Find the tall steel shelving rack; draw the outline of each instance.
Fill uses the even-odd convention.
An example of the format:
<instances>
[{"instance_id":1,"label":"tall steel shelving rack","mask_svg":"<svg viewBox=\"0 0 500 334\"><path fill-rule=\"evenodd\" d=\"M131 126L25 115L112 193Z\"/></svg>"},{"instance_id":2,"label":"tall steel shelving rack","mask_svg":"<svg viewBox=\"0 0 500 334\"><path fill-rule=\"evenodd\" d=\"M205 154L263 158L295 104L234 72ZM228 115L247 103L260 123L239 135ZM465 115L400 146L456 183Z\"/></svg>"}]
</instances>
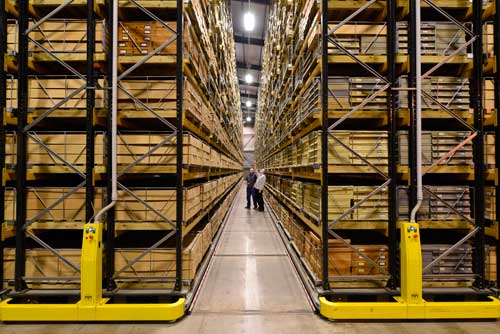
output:
<instances>
[{"instance_id":1,"label":"tall steel shelving rack","mask_svg":"<svg viewBox=\"0 0 500 334\"><path fill-rule=\"evenodd\" d=\"M92 217L93 199L94 138L95 134L93 118L94 108L94 91L96 83L96 77L94 60L95 34L94 1L87 2L87 12L83 15L87 16L87 62L84 73L55 53L49 50L30 37L30 33L34 32L41 24L68 6L71 2L65 2L30 26L31 13L29 1L20 1L18 9L18 50L16 55L18 64L17 77L18 83L17 87L18 97L16 140L16 152L15 189L16 193L15 246L16 250L15 259L15 290L19 292L27 289L25 274L26 268L26 256L27 238L31 239L57 257L75 271L79 272L79 267L59 253L54 247L50 245L50 241L43 240L27 229L37 218L27 221L27 192L29 181L27 177L28 170L27 159L27 139L31 138L69 169L74 175L78 175L79 179L75 182L70 176L64 175L65 180L60 182L53 180L59 186L72 188L66 194L42 210L42 215L48 212L67 198L81 189L85 188L86 195L86 217ZM57 129L57 125L43 123L52 113L60 108L67 101L82 91L87 92L85 129L86 137L86 162L85 171L82 171L50 149L43 141L36 139L36 130ZM36 46L61 69L83 82L81 86L72 92L61 102L56 104L31 121L27 120L30 107L28 89L30 71L29 64L30 53L29 48L30 44ZM36 179L31 182L36 185Z\"/></svg>"},{"instance_id":2,"label":"tall steel shelving rack","mask_svg":"<svg viewBox=\"0 0 500 334\"><path fill-rule=\"evenodd\" d=\"M5 57L3 56L6 52L7 48L7 42L5 38L0 39L0 53L3 57L0 57L0 67L3 71L0 71L0 107L1 111L0 120L0 190L0 212L4 212L5 204L4 206L5 190L5 180L3 171L5 166L5 132L4 115L6 111L6 80L5 61ZM3 10L0 13L0 33L3 37L7 35L7 12ZM3 260L4 246L2 231L0 228L0 264L3 269ZM0 0L0 8L5 9L5 0ZM3 227L4 221L4 215L0 215L0 223ZM0 281L3 281L3 270L0 270Z\"/></svg>"},{"instance_id":3,"label":"tall steel shelving rack","mask_svg":"<svg viewBox=\"0 0 500 334\"><path fill-rule=\"evenodd\" d=\"M138 16L142 15L141 19L146 19L158 24L167 31L174 35L154 50L140 57L138 61L127 64L127 68L117 75L116 82L118 91L124 94L134 101L139 108L150 114L168 134L162 141L156 144L146 153L117 172L117 178L124 176L136 165L176 137L176 166L175 170L176 208L176 221L172 222L133 192L125 182L117 181L117 188L157 214L163 221L171 225L171 230L121 268L115 271L115 252L111 251L106 252L106 272L105 283L108 291L113 291L116 287L115 279L119 278L119 274L130 268L145 256L157 248L169 239L175 236L176 266L173 291L159 290L152 293L177 297L183 293L182 275L183 225L183 194L184 190L183 173L183 96L184 81L183 68L183 1L179 0L176 7L169 10L167 14L170 17L175 16L177 23L177 27L175 31L161 19L151 10L146 8L138 2L129 0L130 10L136 11ZM165 48L176 42L176 54L174 71L176 95L176 113L174 119L166 119L161 115L157 114L152 107L137 98L121 84L123 80L134 79L132 73L137 70ZM106 230L106 242L109 250L115 250L115 227L114 208L111 208L107 215ZM111 170L107 168L107 204L112 202L113 175ZM107 143L111 145L111 136L112 118L108 112L108 120ZM118 57L118 54L114 53L108 56L108 68L112 68L113 58ZM107 28L112 36L113 19L108 19ZM108 1L107 13L113 13L112 1ZM112 165L112 158L109 154L107 162L108 167ZM108 82L113 82L112 73L108 73ZM151 181L145 181L147 186L152 186ZM172 79L172 73L168 73L167 79ZM106 151L111 152L111 146ZM120 115L120 109L116 113ZM111 110L112 106L107 109ZM150 291L143 294L151 293Z\"/></svg>"},{"instance_id":4,"label":"tall steel shelving rack","mask_svg":"<svg viewBox=\"0 0 500 334\"><path fill-rule=\"evenodd\" d=\"M381 74L354 54L330 37L334 31L348 23L357 15L377 1L369 1L345 18L332 29L328 27L329 15L328 1L322 1L321 20L322 36L321 40L322 54L321 90L322 122L322 206L321 210L322 244L323 251L322 258L322 287L326 296L331 293L328 265L328 240L330 235L342 243L375 267L380 267L377 263L334 231L333 227L336 222L340 221L371 197L376 195L386 188L389 189L388 211L389 261L389 267L390 279L387 285L392 288L396 287L398 278L397 257L398 248L396 233L397 215L396 198L397 194L396 145L396 121L395 98L392 88L395 77L395 38L396 34L395 1L388 0L386 21L387 27L387 71L386 75ZM387 90L387 118L389 165L388 173L383 171L336 137L332 131L340 126L353 114L367 102L375 98ZM329 138L333 139L336 144L340 145L367 165L378 178L380 182L375 189L332 222L329 222L328 213L328 189L330 177L328 167ZM369 74L382 82L382 86L376 90L361 103L352 109L344 116L334 122L330 120L328 112L328 99L330 94L328 86L329 70L331 66L328 57L328 47L329 43L339 49L341 53L349 57Z\"/></svg>"},{"instance_id":5,"label":"tall steel shelving rack","mask_svg":"<svg viewBox=\"0 0 500 334\"><path fill-rule=\"evenodd\" d=\"M321 31L321 61L323 65L321 75L322 139L322 190L321 195L322 249L322 289L319 294L327 297L357 295L396 295L400 287L399 251L397 193L397 188L400 183L396 164L398 117L396 97L400 89L397 84L396 61L397 48L396 44L397 32L397 0L379 1L373 0L360 3L358 8L354 8L337 23L333 29L329 28L329 11L333 9L328 7L330 1L322 0ZM483 1L474 0L471 9L472 30L430 0L422 0L428 8L467 34L467 42L450 55L431 65L422 76L429 77L437 70L448 63L453 56L466 49L472 56L472 69L470 81L471 91L470 105L473 110L473 124L469 125L452 111L442 105L443 113L447 113L468 130L474 133L473 142L474 177L471 183L474 192L473 215L474 219L467 219L473 227L469 233L454 244L423 270L426 271L454 250L470 239L474 241L473 270L475 275L473 288L467 289L428 289L427 293L439 295L452 294L475 295L491 294L496 288L485 281L485 267L486 261L485 248L484 189L485 184L483 107L482 103L483 89L483 44L482 40L483 14ZM328 275L328 240L331 235L374 266L379 266L374 261L335 232L334 224L371 197L375 195L386 186L388 190L388 245L389 253L388 270L389 280L385 289L332 289ZM331 223L328 219L328 182L331 177L328 172L328 156L329 138L333 138L336 143L347 149L374 170L374 174L380 175L380 185L372 192ZM386 174L359 154L336 139L332 131L340 125L365 104L385 92L387 96L387 121L389 164L388 172ZM329 120L328 109L329 90L328 85L329 71L337 65L329 63L328 45L335 46L364 72L381 81L381 86L366 97L364 101L336 121ZM374 4L382 12L387 31L387 51L385 72L381 73L330 37L335 30L352 21L359 15L371 9ZM416 122L415 97L417 75L417 67L422 65L417 57L416 24L415 14L417 9L415 1L409 1L409 16L408 50L409 66L408 103L410 116L409 139L409 165L410 210L417 204ZM495 87L495 107L498 112L499 105L499 75L498 70L494 73ZM500 40L495 38L495 50L497 69L499 62L499 48ZM498 114L494 130L496 134L496 149L499 143ZM495 36L498 36L498 27L499 15L497 9L495 19ZM444 203L437 195L426 189L433 198ZM499 204L496 200L496 221L499 219ZM496 165L498 169L499 155L496 153ZM499 195L499 189L496 183L496 199ZM498 259L498 237L496 243ZM497 283L499 278L497 261ZM496 1L497 8L500 2Z\"/></svg>"},{"instance_id":6,"label":"tall steel shelving rack","mask_svg":"<svg viewBox=\"0 0 500 334\"><path fill-rule=\"evenodd\" d=\"M495 107L497 114L495 132L495 147L498 149L500 146L500 115L499 117L500 102L500 42L498 38L495 41L494 48L496 71L494 79L495 97ZM495 0L496 13L494 19L494 36L500 36L500 11L497 9L500 8L500 0ZM500 252L500 229L496 246L497 264L496 263L497 279L497 285L500 280L500 263L498 259ZM496 219L498 223L500 220L500 201L497 200L495 209L496 211ZM497 168L497 174L500 161L500 154L496 154L495 161ZM500 198L500 188L497 183L496 191L495 195L497 199Z\"/></svg>"},{"instance_id":7,"label":"tall steel shelving rack","mask_svg":"<svg viewBox=\"0 0 500 334\"><path fill-rule=\"evenodd\" d=\"M57 159L70 170L73 177L66 183L57 181L56 186L72 186L71 190L46 208L38 217L48 212L66 198L80 189L85 189L85 221L90 222L95 218L94 195L98 185L104 187L107 194L104 205L112 203L112 183L111 156L107 155L106 182L95 179L94 145L96 138L96 130L106 131L107 143L106 151L111 151L112 119L113 98L112 88L108 85L105 89L107 103L106 126L98 128L95 121L95 93L99 79L106 77L108 84L113 82L113 59L118 57L117 50L107 47L105 60L96 61L95 44L97 3L93 0L75 4L68 0L53 8L30 26L30 21L33 17L29 0L19 0L18 5L18 25L19 29L17 58L18 100L16 135L17 149L17 163L15 173L16 204L15 227L15 270L14 291L6 291L4 297L34 298L61 297L73 298L79 296L79 290L48 289L29 289L25 278L27 238L32 239L36 245L44 248L78 273L80 268L62 255L50 244L50 240L44 240L26 228L37 218L26 221L26 204L27 188L37 180L27 180L27 139L31 138ZM173 70L177 95L175 116L172 122L154 113L152 109L137 99L135 100L143 109L152 113L160 122L168 127L171 133L160 145L175 137L177 141L175 177L175 186L177 202L175 223L168 221L173 226L169 232L129 263L128 267L166 241L169 237L175 237L176 256L176 265L173 289L151 289L147 290L117 289L114 281L116 277L114 253L115 245L115 224L113 210L108 211L105 221L105 253L104 286L107 290L106 296L111 297L116 296L131 297L135 296L176 298L187 293L183 288L182 265L183 233L183 149L183 89L184 85L183 64L183 15L184 1L177 0L176 6L168 9L168 17L175 17L177 21L176 31L166 25L152 12L134 0L129 0L130 6L150 20L161 24L175 35L157 49L143 57L116 78L119 89L127 95L127 90L118 84L122 80L169 44L176 43L176 56ZM79 125L86 133L86 153L85 170L81 171L52 150L35 136L38 129L49 130L52 123L43 121L71 98L82 91L86 91L86 114L84 119ZM38 48L55 64L81 81L81 86L32 121L28 121L29 106L28 83L30 72L30 44ZM84 68L78 68L55 53L45 48L28 35L34 31L45 21L67 11L71 7L70 13L78 18L86 18L87 26L86 41L86 59ZM6 113L6 72L0 71L0 104L2 108L0 135L0 168L3 172L0 181L0 212L3 210L6 181L5 174L5 123L3 119ZM113 39L113 1L109 0L104 3L106 14L106 34L108 42ZM7 13L4 0L1 4L0 27L4 37L7 33ZM2 55L7 54L7 41L2 37L0 47ZM140 157L126 168L131 167L152 153L154 149ZM118 183L123 192L131 193L127 186ZM0 265L3 264L3 254L4 242L1 244ZM138 201L148 206L146 202L137 196L131 195ZM63 124L58 126L57 130L66 130ZM76 234L80 235L80 242L83 231L75 230ZM3 69L5 65L3 55L0 62ZM107 68L107 72L100 72L102 68ZM3 269L0 273L3 282ZM131 93L130 98L135 99Z\"/></svg>"}]
</instances>

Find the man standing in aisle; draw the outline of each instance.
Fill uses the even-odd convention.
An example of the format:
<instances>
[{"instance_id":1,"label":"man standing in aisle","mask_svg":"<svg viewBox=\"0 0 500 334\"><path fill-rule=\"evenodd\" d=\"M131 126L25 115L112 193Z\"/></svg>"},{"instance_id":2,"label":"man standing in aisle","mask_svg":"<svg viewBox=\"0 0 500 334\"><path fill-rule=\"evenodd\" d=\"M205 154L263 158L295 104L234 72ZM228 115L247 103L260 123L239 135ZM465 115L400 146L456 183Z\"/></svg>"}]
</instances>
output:
<instances>
[{"instance_id":1,"label":"man standing in aisle","mask_svg":"<svg viewBox=\"0 0 500 334\"><path fill-rule=\"evenodd\" d=\"M258 205L259 206L258 210L262 212L264 211L264 207L263 192L265 186L266 180L265 171L266 170L262 169L257 173L257 180L255 183L254 187Z\"/></svg>"},{"instance_id":2,"label":"man standing in aisle","mask_svg":"<svg viewBox=\"0 0 500 334\"><path fill-rule=\"evenodd\" d=\"M257 206L258 202L257 202L255 189L254 187L257 180L257 176L254 168L250 168L249 172L246 177L247 185L247 195L246 193L247 199L247 204L246 209L250 209L251 205L251 198L252 200L254 205L254 209L257 209Z\"/></svg>"}]
</instances>

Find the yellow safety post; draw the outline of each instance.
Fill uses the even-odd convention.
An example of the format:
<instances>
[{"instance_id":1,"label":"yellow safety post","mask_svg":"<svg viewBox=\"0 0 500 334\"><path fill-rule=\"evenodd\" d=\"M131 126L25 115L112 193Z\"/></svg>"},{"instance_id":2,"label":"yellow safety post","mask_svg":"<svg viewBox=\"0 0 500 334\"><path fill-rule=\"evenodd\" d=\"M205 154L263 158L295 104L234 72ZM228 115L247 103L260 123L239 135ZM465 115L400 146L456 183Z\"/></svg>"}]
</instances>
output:
<instances>
[{"instance_id":1,"label":"yellow safety post","mask_svg":"<svg viewBox=\"0 0 500 334\"><path fill-rule=\"evenodd\" d=\"M84 228L83 243L81 258L81 270L80 301L78 302L79 318L82 319L95 320L96 314L96 309L97 305L107 302L107 299L103 300L102 295L102 268L102 257L103 253L102 248L102 224L86 224Z\"/></svg>"},{"instance_id":2,"label":"yellow safety post","mask_svg":"<svg viewBox=\"0 0 500 334\"><path fill-rule=\"evenodd\" d=\"M418 224L412 223L403 223L401 226L400 259L401 291L401 296L394 298L399 302L407 306L407 314L406 318L425 318L424 304L424 300L422 296L422 266L421 245Z\"/></svg>"},{"instance_id":3,"label":"yellow safety post","mask_svg":"<svg viewBox=\"0 0 500 334\"><path fill-rule=\"evenodd\" d=\"M110 299L102 297L102 258L103 253L102 232L102 224L85 224L84 228L81 258L81 290L80 301L75 304L17 304L10 298L0 302L0 321L7 321L174 321L184 316L184 310L185 298L180 298L175 303L149 304L107 304Z\"/></svg>"},{"instance_id":4,"label":"yellow safety post","mask_svg":"<svg viewBox=\"0 0 500 334\"><path fill-rule=\"evenodd\" d=\"M456 302L426 302L422 295L422 258L420 236L418 224L412 223L401 223L401 245L400 249L401 271L401 296L395 297L393 302L330 302L324 297L320 297L320 315L333 320L350 319L473 319L495 319L500 318L500 300L491 296L488 301Z\"/></svg>"}]
</instances>

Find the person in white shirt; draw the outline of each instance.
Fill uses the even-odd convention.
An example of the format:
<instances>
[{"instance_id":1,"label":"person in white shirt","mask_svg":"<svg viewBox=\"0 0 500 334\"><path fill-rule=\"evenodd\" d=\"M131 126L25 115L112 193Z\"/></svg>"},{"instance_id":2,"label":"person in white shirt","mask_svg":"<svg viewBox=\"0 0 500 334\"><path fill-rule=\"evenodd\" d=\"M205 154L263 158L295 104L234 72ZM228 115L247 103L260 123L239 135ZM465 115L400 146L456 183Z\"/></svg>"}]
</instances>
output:
<instances>
[{"instance_id":1,"label":"person in white shirt","mask_svg":"<svg viewBox=\"0 0 500 334\"><path fill-rule=\"evenodd\" d=\"M254 185L256 197L257 202L259 211L264 211L264 207L263 192L265 186L266 180L265 171L266 170L262 169L258 171L257 175L257 179Z\"/></svg>"}]
</instances>

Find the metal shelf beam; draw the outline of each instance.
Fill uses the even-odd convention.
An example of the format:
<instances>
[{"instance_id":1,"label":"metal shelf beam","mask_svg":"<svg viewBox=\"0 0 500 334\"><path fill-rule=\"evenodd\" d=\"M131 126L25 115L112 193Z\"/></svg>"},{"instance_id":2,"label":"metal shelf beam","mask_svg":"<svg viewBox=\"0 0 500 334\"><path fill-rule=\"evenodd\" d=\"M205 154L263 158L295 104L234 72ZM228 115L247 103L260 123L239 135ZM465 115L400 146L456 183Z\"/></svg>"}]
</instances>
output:
<instances>
[{"instance_id":1,"label":"metal shelf beam","mask_svg":"<svg viewBox=\"0 0 500 334\"><path fill-rule=\"evenodd\" d=\"M397 232L398 207L397 206L397 180L398 176L397 165L397 116L396 103L397 93L392 88L397 86L396 79L396 69L395 56L397 51L396 40L397 36L396 15L396 0L388 0L387 7L387 62L388 66L387 75L387 79L391 85L388 91L387 98L387 110L388 124L387 128L388 134L388 152L389 156L388 167L388 175L391 181L388 187L388 197L389 205L388 209L389 217L388 228L389 246L389 271L391 278L388 283L388 287L392 290L397 289L399 282L399 274L400 270L397 259L399 252Z\"/></svg>"},{"instance_id":2,"label":"metal shelf beam","mask_svg":"<svg viewBox=\"0 0 500 334\"><path fill-rule=\"evenodd\" d=\"M474 125L477 135L473 140L474 181L474 213L475 225L479 229L474 239L473 266L474 272L477 275L474 284L476 288L485 289L485 268L486 264L485 251L484 212L485 208L484 201L484 195L485 179L484 174L485 170L484 159L484 135L483 124L484 120L483 99L483 45L482 41L483 23L482 19L483 7L483 0L473 0L473 33L476 38L473 44L473 72L470 89L471 95L471 103L474 113Z\"/></svg>"},{"instance_id":3,"label":"metal shelf beam","mask_svg":"<svg viewBox=\"0 0 500 334\"><path fill-rule=\"evenodd\" d=\"M29 25L29 0L19 0L18 39L18 97L18 122L16 135L17 147L16 182L16 220L15 224L16 236L15 267L15 291L24 290L26 287L24 280L26 265L26 251L25 247L26 243L24 226L26 219L26 180L27 158L26 148L27 136L24 130L27 124L28 104L28 37L26 33Z\"/></svg>"},{"instance_id":4,"label":"metal shelf beam","mask_svg":"<svg viewBox=\"0 0 500 334\"><path fill-rule=\"evenodd\" d=\"M329 235L328 206L328 140L329 133L328 114L328 72L329 68L328 63L328 0L322 0L321 5L321 26L322 30L321 37L321 48L322 53L321 64L321 93L322 121L321 144L321 157L322 169L321 192L321 215L322 237L322 286L325 291L330 289L329 279L328 256L328 239Z\"/></svg>"},{"instance_id":5,"label":"metal shelf beam","mask_svg":"<svg viewBox=\"0 0 500 334\"><path fill-rule=\"evenodd\" d=\"M497 171L497 179L500 166L500 112L500 50L500 0L495 0L495 5L496 11L494 19L494 36L496 36L494 44L494 50L496 65L496 69L494 80L495 94L494 98L495 98L496 119L495 134L495 147L496 153L495 160L495 164ZM500 230L497 236L496 245L496 259L497 257L496 270L497 275L496 279L497 283L497 289L500 285L500 261L497 260L500 259ZM500 186L497 181L496 188L496 221L498 225L500 221Z\"/></svg>"},{"instance_id":6,"label":"metal shelf beam","mask_svg":"<svg viewBox=\"0 0 500 334\"><path fill-rule=\"evenodd\" d=\"M414 91L409 91L407 95L408 97L408 106L410 118L408 148L408 157L410 174L409 183L409 194L408 198L409 202L408 209L408 217L410 217L412 208L417 204L417 191L416 187L417 181L417 170L416 163L417 159L416 144L416 121L415 98ZM408 87L415 87L416 71L417 65L416 58L416 20L415 15L409 15L408 30L408 50L409 62ZM421 0L409 0L409 12L414 14L417 6L416 2Z\"/></svg>"},{"instance_id":7,"label":"metal shelf beam","mask_svg":"<svg viewBox=\"0 0 500 334\"><path fill-rule=\"evenodd\" d=\"M94 10L94 0L87 0L87 47L86 90L86 176L86 188L85 211L85 221L88 222L93 218L94 212L93 203L94 205L94 171L95 159L94 155L95 151L95 138L94 119L95 97L95 91L96 85L95 74L96 70L94 66L95 40L96 39L95 32L96 24Z\"/></svg>"},{"instance_id":8,"label":"metal shelf beam","mask_svg":"<svg viewBox=\"0 0 500 334\"><path fill-rule=\"evenodd\" d=\"M183 240L182 236L183 216L183 175L182 171L183 163L183 89L184 85L183 64L183 0L177 0L177 23L176 56L176 89L177 131L176 146L177 144L176 157L177 178L176 183L176 236L176 274L175 291L182 291L182 247Z\"/></svg>"},{"instance_id":9,"label":"metal shelf beam","mask_svg":"<svg viewBox=\"0 0 500 334\"><path fill-rule=\"evenodd\" d=\"M105 251L106 261L104 275L104 279L107 291L111 291L115 289L116 285L113 278L115 273L115 215L115 208L111 207L106 214ZM106 146L106 151L111 153L112 133L112 117L111 113L113 100L112 95L111 82L112 84L112 71L108 71L107 78L107 103ZM112 164L112 158L111 154L107 154L106 159L107 164L106 173L106 206L112 202L112 172L110 167ZM114 11L113 0L107 0L106 5L108 15L106 27L109 42L113 40L113 13ZM112 47L108 46L107 51L107 66L110 70L112 67L113 58L118 55Z\"/></svg>"}]
</instances>

